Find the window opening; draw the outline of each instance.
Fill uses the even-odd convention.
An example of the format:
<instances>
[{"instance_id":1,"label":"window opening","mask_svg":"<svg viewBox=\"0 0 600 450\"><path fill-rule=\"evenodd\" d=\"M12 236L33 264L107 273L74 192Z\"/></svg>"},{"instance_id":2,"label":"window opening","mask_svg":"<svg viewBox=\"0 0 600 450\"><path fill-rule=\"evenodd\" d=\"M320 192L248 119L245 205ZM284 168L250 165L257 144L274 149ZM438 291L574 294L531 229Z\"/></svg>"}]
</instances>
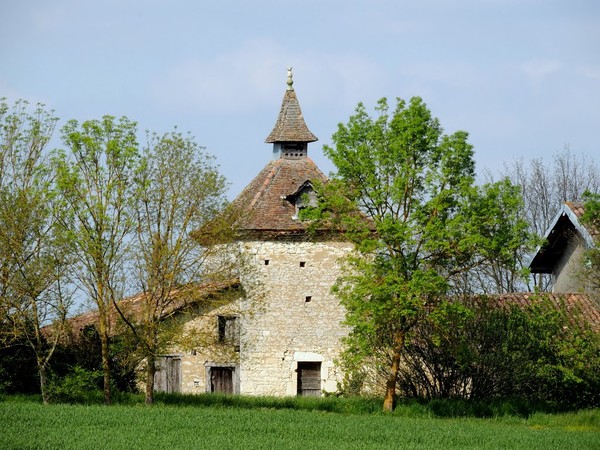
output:
<instances>
[{"instance_id":1,"label":"window opening","mask_svg":"<svg viewBox=\"0 0 600 450\"><path fill-rule=\"evenodd\" d=\"M240 332L239 327L239 321L237 316L218 316L218 339L219 343L230 344L234 344L237 348L239 345L239 336Z\"/></svg>"}]
</instances>

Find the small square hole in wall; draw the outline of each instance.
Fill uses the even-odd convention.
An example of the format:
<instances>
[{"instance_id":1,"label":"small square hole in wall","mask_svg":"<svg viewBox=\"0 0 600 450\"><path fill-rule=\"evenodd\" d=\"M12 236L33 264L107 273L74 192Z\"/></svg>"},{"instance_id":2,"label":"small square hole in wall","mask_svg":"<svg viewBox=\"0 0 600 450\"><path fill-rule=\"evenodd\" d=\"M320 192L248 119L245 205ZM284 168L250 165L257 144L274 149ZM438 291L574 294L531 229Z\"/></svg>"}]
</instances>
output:
<instances>
[{"instance_id":1,"label":"small square hole in wall","mask_svg":"<svg viewBox=\"0 0 600 450\"><path fill-rule=\"evenodd\" d=\"M305 300L306 303L311 302L312 298L312 296L307 296L306 295Z\"/></svg>"},{"instance_id":2,"label":"small square hole in wall","mask_svg":"<svg viewBox=\"0 0 600 450\"><path fill-rule=\"evenodd\" d=\"M300 264L301 269L302 268L306 266L306 262L304 261L300 261L299 266Z\"/></svg>"},{"instance_id":3,"label":"small square hole in wall","mask_svg":"<svg viewBox=\"0 0 600 450\"><path fill-rule=\"evenodd\" d=\"M264 265L267 266L269 265L270 260L266 259L264 261Z\"/></svg>"}]
</instances>

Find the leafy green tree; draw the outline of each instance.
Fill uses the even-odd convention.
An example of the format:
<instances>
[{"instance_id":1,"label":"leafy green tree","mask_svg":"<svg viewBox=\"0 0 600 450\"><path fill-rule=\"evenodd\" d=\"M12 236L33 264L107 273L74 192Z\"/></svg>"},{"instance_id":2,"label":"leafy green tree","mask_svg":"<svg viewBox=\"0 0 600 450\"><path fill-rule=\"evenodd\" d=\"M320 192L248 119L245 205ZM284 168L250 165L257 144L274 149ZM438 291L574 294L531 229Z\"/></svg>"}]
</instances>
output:
<instances>
[{"instance_id":1,"label":"leafy green tree","mask_svg":"<svg viewBox=\"0 0 600 450\"><path fill-rule=\"evenodd\" d=\"M347 341L348 351L354 360L377 360L379 365L387 365L384 411L393 410L399 370L407 333L437 307L442 298L459 290L463 277L492 259L507 265L514 263L515 249L523 245L527 235L525 225L516 216L520 201L518 189L505 180L480 187L475 185L473 151L463 130L448 136L420 98L414 97L408 103L398 98L395 110L390 114L386 99L379 100L375 118L371 118L361 103L346 125L340 124L332 138L334 146L324 146L324 152L338 168L334 178L321 192L320 215L338 226L356 245L356 253L349 257L345 274L334 287L347 311L346 321L352 330Z\"/></svg>"},{"instance_id":2,"label":"leafy green tree","mask_svg":"<svg viewBox=\"0 0 600 450\"><path fill-rule=\"evenodd\" d=\"M145 359L146 375L146 404L153 404L154 379L157 357L173 339L172 328L164 318L176 308L180 308L186 299L191 300L194 290L188 287L204 279L204 261L208 251L191 237L191 232L199 229L221 211L225 203L226 181L219 173L211 157L205 154L192 137L173 132L159 136L154 134L150 135L144 157L144 163L136 175L135 208L136 228L133 249L134 269L142 294L135 312L127 311L126 305L119 305L119 311L139 345L141 356Z\"/></svg>"},{"instance_id":3,"label":"leafy green tree","mask_svg":"<svg viewBox=\"0 0 600 450\"><path fill-rule=\"evenodd\" d=\"M37 106L33 113L28 113L28 102L18 101L11 109L3 99L0 103L0 311L2 315L2 342L23 342L32 350L35 357L41 392L44 403L49 403L47 368L56 348L69 302L65 270L69 267L70 256L69 250L58 222L63 213L53 191L53 183L45 149L53 133L57 119L41 105ZM43 333L42 328L54 322L53 335Z\"/></svg>"},{"instance_id":4,"label":"leafy green tree","mask_svg":"<svg viewBox=\"0 0 600 450\"><path fill-rule=\"evenodd\" d=\"M595 246L587 250L585 255L586 261L583 270L583 277L591 294L600 306L600 240L599 236L600 224L600 193L596 192L586 191L583 196L585 211L581 221L591 230L594 237Z\"/></svg>"},{"instance_id":5,"label":"leafy green tree","mask_svg":"<svg viewBox=\"0 0 600 450\"><path fill-rule=\"evenodd\" d=\"M74 120L68 122L62 129L62 138L67 150L58 151L54 158L58 192L70 214L63 222L64 229L68 233L73 252L77 255L77 278L81 287L97 305L99 316L98 329L101 341L104 391L105 403L111 402L110 381L111 374L109 348L110 326L110 307L123 297L124 288L126 257L134 226L133 212L135 188L134 179L139 166L139 151L136 136L136 124L124 117L118 120L110 116L105 116L100 120L87 121L80 124Z\"/></svg>"}]
</instances>

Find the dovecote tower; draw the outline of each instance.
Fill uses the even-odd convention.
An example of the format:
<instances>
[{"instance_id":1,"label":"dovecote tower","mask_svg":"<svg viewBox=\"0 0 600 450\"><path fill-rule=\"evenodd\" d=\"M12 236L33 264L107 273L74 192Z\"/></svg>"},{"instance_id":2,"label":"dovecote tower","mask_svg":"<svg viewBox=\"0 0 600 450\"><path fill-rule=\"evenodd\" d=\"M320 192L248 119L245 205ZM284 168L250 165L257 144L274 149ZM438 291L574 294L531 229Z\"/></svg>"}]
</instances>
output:
<instances>
[{"instance_id":1,"label":"dovecote tower","mask_svg":"<svg viewBox=\"0 0 600 450\"><path fill-rule=\"evenodd\" d=\"M293 85L292 70L288 69L287 88L275 125L265 142L273 145L273 158L240 194L233 203L241 213L236 225L239 235L239 247L250 270L244 270L240 279L245 293L257 308L240 320L239 393L254 395L320 395L325 391L334 392L341 375L333 363L340 353L342 339L348 331L342 323L345 313L337 298L331 294L331 288L340 274L340 259L351 250L351 244L336 238L332 233L324 232L317 238L307 232L308 225L298 218L299 210L314 200L313 183L328 181L325 176L308 156L308 144L318 139L306 126Z\"/></svg>"},{"instance_id":2,"label":"dovecote tower","mask_svg":"<svg viewBox=\"0 0 600 450\"><path fill-rule=\"evenodd\" d=\"M222 245L231 252L217 252L237 264L239 275L235 300L200 314L185 325L190 329L200 330L218 342L217 349L202 348L190 355L184 352L173 354L181 366L165 373L182 373L182 392L221 392L251 395L320 395L324 392L335 392L342 375L334 363L341 351L341 340L349 331L344 325L345 311L330 290L340 274L340 261L352 248L351 244L342 240L331 229L309 234L308 224L299 219L300 210L315 199L313 186L328 180L308 155L308 144L317 140L305 123L293 85L292 72L289 68L286 89L275 125L265 142L273 145L273 157L233 202L232 227L236 230L237 242Z\"/></svg>"}]
</instances>

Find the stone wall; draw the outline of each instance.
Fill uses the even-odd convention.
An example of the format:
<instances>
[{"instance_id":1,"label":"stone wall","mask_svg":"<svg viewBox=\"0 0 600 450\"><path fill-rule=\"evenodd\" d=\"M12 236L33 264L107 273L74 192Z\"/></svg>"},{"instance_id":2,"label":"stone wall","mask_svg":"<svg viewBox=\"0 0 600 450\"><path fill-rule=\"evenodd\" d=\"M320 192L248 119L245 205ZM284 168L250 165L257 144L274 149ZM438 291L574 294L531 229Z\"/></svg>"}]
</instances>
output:
<instances>
[{"instance_id":1,"label":"stone wall","mask_svg":"<svg viewBox=\"0 0 600 450\"><path fill-rule=\"evenodd\" d=\"M554 283L552 291L556 293L573 292L584 292L583 276L582 272L584 251L583 241L577 233L570 240L561 258L557 263L553 271Z\"/></svg>"},{"instance_id":2,"label":"stone wall","mask_svg":"<svg viewBox=\"0 0 600 450\"><path fill-rule=\"evenodd\" d=\"M345 317L344 309L330 291L340 272L340 259L352 249L351 244L339 242L240 242L231 251L238 255L242 289L224 302L201 308L187 318L182 318L185 322L183 337L168 353L179 358L181 362L181 392L198 393L210 392L210 371L212 367L231 367L233 371L234 392L249 395L296 395L298 388L298 363L320 363L322 391L335 392L342 375L334 364L341 350L340 340L349 332L342 322ZM239 341L235 343L219 341L219 316L239 318Z\"/></svg>"},{"instance_id":3,"label":"stone wall","mask_svg":"<svg viewBox=\"0 0 600 450\"><path fill-rule=\"evenodd\" d=\"M228 340L221 342L219 338L219 316L228 317L240 315L240 304L242 300L242 290L230 292L224 297L218 297L210 302L197 307L193 310L180 315L175 319L182 322L181 330L170 349L164 355L179 359L181 373L180 380L181 384L179 391L185 393L201 393L210 392L209 380L207 380L208 368L215 366L239 367L239 345Z\"/></svg>"},{"instance_id":4,"label":"stone wall","mask_svg":"<svg viewBox=\"0 0 600 450\"><path fill-rule=\"evenodd\" d=\"M297 395L297 370L299 362L321 362L321 390L335 392L341 375L334 365L341 348L340 341L349 331L341 324L345 317L344 310L330 291L340 273L340 259L350 251L351 244L338 242L244 242L242 252L248 256L246 269L242 274L241 281L246 290L249 302L248 313L242 317L242 345L240 351L240 391L245 394L268 395Z\"/></svg>"}]
</instances>

